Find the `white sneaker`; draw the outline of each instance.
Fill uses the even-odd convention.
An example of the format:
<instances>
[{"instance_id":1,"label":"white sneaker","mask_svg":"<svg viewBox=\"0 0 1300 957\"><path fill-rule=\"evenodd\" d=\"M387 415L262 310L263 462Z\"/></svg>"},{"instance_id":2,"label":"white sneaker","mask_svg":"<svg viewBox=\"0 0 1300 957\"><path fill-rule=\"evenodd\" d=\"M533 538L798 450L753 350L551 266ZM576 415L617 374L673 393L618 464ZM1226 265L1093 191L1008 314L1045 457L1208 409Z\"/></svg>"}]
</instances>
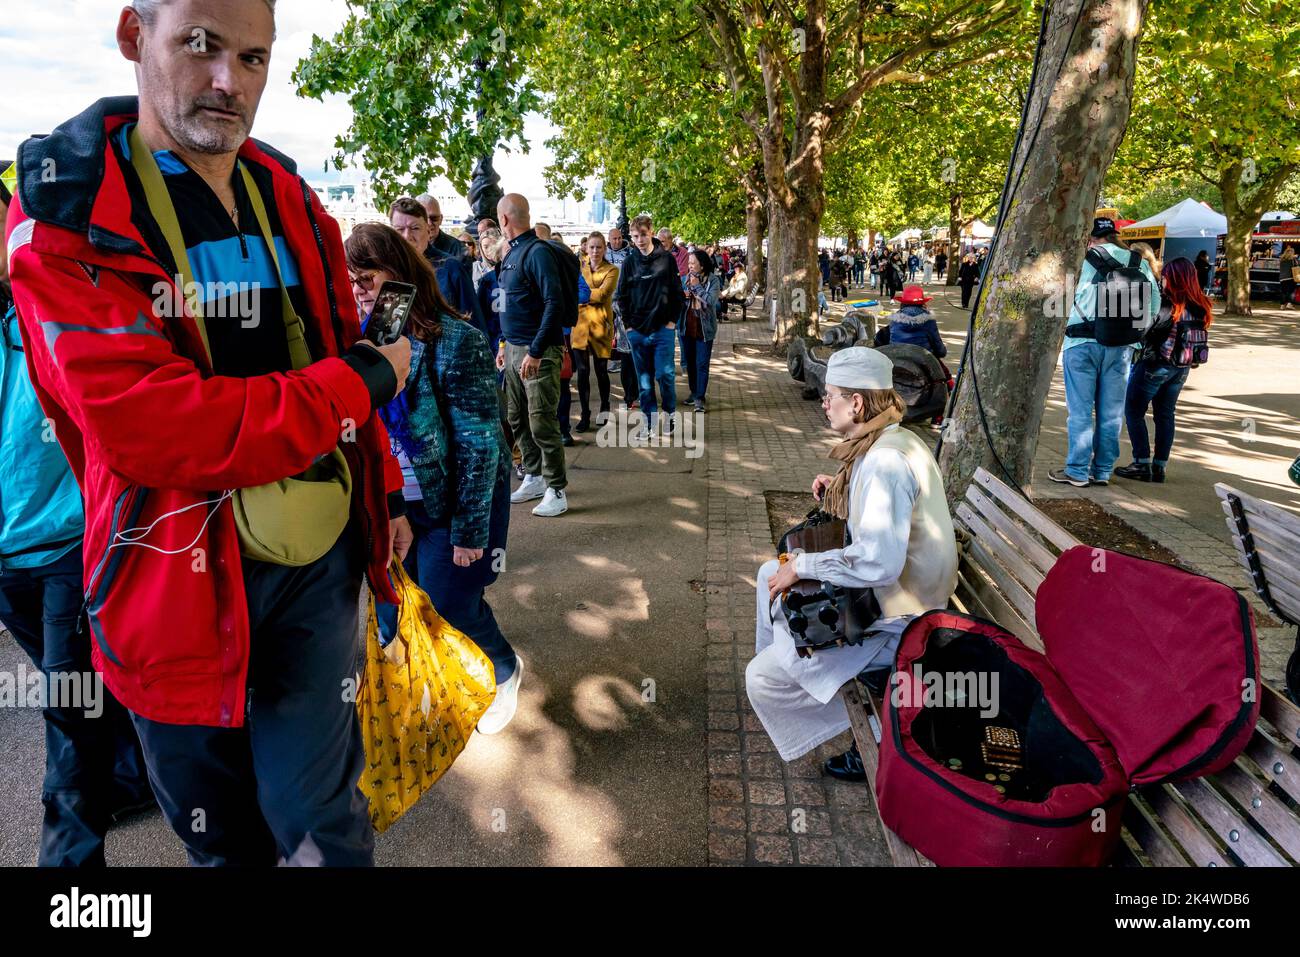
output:
<instances>
[{"instance_id":1,"label":"white sneaker","mask_svg":"<svg viewBox=\"0 0 1300 957\"><path fill-rule=\"evenodd\" d=\"M496 694L490 706L484 713L476 727L481 734L494 734L504 730L516 713L524 660L516 652L516 668L504 684L497 687Z\"/></svg>"},{"instance_id":2,"label":"white sneaker","mask_svg":"<svg viewBox=\"0 0 1300 957\"><path fill-rule=\"evenodd\" d=\"M541 517L554 517L564 513L568 510L567 498L563 490L548 487L545 491L543 501L532 510L532 514Z\"/></svg>"},{"instance_id":3,"label":"white sneaker","mask_svg":"<svg viewBox=\"0 0 1300 957\"><path fill-rule=\"evenodd\" d=\"M512 493L510 500L512 504L517 504L543 497L547 490L546 484L542 476L525 474L522 484Z\"/></svg>"}]
</instances>

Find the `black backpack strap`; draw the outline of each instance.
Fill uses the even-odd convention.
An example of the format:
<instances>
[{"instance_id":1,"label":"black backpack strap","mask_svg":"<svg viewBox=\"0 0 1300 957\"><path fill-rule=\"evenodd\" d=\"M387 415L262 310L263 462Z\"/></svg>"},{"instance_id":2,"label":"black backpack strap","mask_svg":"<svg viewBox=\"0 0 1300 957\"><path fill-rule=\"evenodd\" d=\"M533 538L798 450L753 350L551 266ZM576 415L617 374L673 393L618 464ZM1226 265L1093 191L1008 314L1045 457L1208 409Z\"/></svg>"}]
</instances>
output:
<instances>
[{"instance_id":1,"label":"black backpack strap","mask_svg":"<svg viewBox=\"0 0 1300 957\"><path fill-rule=\"evenodd\" d=\"M1132 250L1131 249L1130 254L1129 268L1140 268L1142 258L1139 252Z\"/></svg>"},{"instance_id":2,"label":"black backpack strap","mask_svg":"<svg viewBox=\"0 0 1300 957\"><path fill-rule=\"evenodd\" d=\"M1104 281L1107 275L1117 269L1123 268L1121 263L1116 260L1106 251L1099 246L1089 249L1085 257L1094 267L1098 273L1098 277L1094 279L1094 282ZM1133 253L1139 260L1141 255Z\"/></svg>"}]
</instances>

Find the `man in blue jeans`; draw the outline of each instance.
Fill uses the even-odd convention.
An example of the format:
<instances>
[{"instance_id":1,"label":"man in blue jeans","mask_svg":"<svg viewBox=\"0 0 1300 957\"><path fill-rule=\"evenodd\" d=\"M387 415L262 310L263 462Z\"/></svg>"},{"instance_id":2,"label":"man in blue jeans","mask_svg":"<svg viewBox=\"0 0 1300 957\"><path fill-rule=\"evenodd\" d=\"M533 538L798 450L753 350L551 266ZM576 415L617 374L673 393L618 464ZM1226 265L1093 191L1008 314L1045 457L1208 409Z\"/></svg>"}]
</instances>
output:
<instances>
[{"instance_id":1,"label":"man in blue jeans","mask_svg":"<svg viewBox=\"0 0 1300 957\"><path fill-rule=\"evenodd\" d=\"M1062 356L1067 405L1068 450L1065 467L1048 472L1052 481L1082 488L1092 485L1107 486L1119 454L1119 440L1124 414L1124 402L1133 350L1131 345L1104 346L1086 333L1085 323L1095 315L1098 271L1086 256L1079 275L1067 327ZM1095 219L1088 245L1088 249L1098 248L1120 262L1128 262L1130 252L1118 244L1119 235L1112 219L1101 217ZM1148 315L1153 317L1158 310L1160 298L1157 281L1144 260L1140 268L1150 285L1145 301Z\"/></svg>"},{"instance_id":2,"label":"man in blue jeans","mask_svg":"<svg viewBox=\"0 0 1300 957\"><path fill-rule=\"evenodd\" d=\"M649 433L643 424L639 434L643 438L658 432L660 407L667 416L666 434L672 434L676 405L675 382L675 328L686 306L676 260L654 236L651 218L643 213L630 223L633 247L623 264L615 294L615 303L623 318L630 343L640 391L640 409L649 423ZM655 396L655 383L659 387L659 404Z\"/></svg>"}]
</instances>

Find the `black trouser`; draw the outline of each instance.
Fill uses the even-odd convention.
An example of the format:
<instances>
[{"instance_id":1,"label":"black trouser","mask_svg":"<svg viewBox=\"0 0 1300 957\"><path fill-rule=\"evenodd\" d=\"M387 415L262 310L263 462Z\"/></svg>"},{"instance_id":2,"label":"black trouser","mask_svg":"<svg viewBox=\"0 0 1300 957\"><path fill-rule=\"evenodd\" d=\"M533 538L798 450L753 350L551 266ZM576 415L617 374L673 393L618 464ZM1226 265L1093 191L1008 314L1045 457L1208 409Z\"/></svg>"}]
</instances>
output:
<instances>
[{"instance_id":1,"label":"black trouser","mask_svg":"<svg viewBox=\"0 0 1300 957\"><path fill-rule=\"evenodd\" d=\"M969 302L971 294L973 288L973 284L963 283L960 286L961 290L962 308L969 308Z\"/></svg>"},{"instance_id":2,"label":"black trouser","mask_svg":"<svg viewBox=\"0 0 1300 957\"><path fill-rule=\"evenodd\" d=\"M152 799L136 734L127 713L93 672L89 633L76 633L83 597L81 548L77 545L60 559L32 569L9 569L0 575L0 618L38 669L48 678L55 676L46 691L68 686L59 676L77 677L84 692L93 681L96 708L87 701L48 700L43 708L46 758L42 795L44 814L38 863L43 866L104 866L104 838L114 812Z\"/></svg>"},{"instance_id":3,"label":"black trouser","mask_svg":"<svg viewBox=\"0 0 1300 957\"><path fill-rule=\"evenodd\" d=\"M1281 304L1288 304L1292 302L1296 286L1294 281L1287 279L1280 282L1280 300Z\"/></svg>"},{"instance_id":4,"label":"black trouser","mask_svg":"<svg viewBox=\"0 0 1300 957\"><path fill-rule=\"evenodd\" d=\"M597 356L592 349L572 349L572 354L577 383L577 389L582 421L590 419L590 385L591 365L594 361L600 403L599 412L608 412L610 408L610 381L608 371L608 360Z\"/></svg>"},{"instance_id":5,"label":"black trouser","mask_svg":"<svg viewBox=\"0 0 1300 957\"><path fill-rule=\"evenodd\" d=\"M268 866L282 860L295 865L355 866L373 864L373 837L367 801L357 786L365 762L355 705L355 669L358 647L358 602L366 551L350 525L329 553L309 566L287 567L245 559L242 563L251 632L247 716L243 728L164 724L135 715L155 792L172 827L185 844L192 864Z\"/></svg>"}]
</instances>

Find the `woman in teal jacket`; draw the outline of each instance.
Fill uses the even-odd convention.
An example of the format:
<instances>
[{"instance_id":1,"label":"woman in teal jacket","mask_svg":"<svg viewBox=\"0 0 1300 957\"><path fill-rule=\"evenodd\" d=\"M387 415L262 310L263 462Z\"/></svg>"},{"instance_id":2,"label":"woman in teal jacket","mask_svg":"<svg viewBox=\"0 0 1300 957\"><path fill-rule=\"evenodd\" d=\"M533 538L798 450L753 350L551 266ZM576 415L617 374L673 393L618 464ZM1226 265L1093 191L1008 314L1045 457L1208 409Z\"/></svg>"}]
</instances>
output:
<instances>
[{"instance_id":1,"label":"woman in teal jacket","mask_svg":"<svg viewBox=\"0 0 1300 957\"><path fill-rule=\"evenodd\" d=\"M82 552L84 518L80 492L64 455L51 430L29 378L15 310L10 305L0 328L0 551L0 619L48 682L50 694L43 707L46 759L42 793L44 808L38 863L43 866L104 866L104 839L111 821L130 811L154 806L138 740L128 714L93 672L88 634L78 633L83 599ZM56 700L55 695L76 685L83 700Z\"/></svg>"},{"instance_id":2,"label":"woman in teal jacket","mask_svg":"<svg viewBox=\"0 0 1300 957\"><path fill-rule=\"evenodd\" d=\"M381 412L406 479L404 494L414 542L403 564L446 621L475 641L494 664L498 696L477 726L482 733L498 732L513 717L523 664L501 631L483 593L503 568L508 529L511 459L500 425L495 364L484 334L445 303L429 264L390 226L372 223L357 226L344 243L352 286L360 314L367 319L383 281L409 282L418 292L405 330L411 342L411 365L405 389Z\"/></svg>"},{"instance_id":3,"label":"woman in teal jacket","mask_svg":"<svg viewBox=\"0 0 1300 957\"><path fill-rule=\"evenodd\" d=\"M688 272L682 279L685 302L682 319L677 323L683 364L687 373L691 401L696 412L706 412L705 401L713 343L716 335L721 285L713 260L704 249L695 249L690 254Z\"/></svg>"}]
</instances>

